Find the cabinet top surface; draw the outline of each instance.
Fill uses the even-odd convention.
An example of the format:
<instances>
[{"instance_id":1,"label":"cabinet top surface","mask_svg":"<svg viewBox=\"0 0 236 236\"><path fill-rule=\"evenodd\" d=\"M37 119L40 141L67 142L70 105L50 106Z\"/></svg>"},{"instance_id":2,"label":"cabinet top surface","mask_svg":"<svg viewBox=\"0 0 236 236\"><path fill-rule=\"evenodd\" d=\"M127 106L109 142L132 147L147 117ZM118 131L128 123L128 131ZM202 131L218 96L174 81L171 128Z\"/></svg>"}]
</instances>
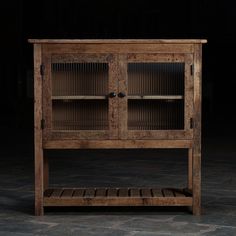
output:
<instances>
[{"instance_id":1,"label":"cabinet top surface","mask_svg":"<svg viewBox=\"0 0 236 236\"><path fill-rule=\"evenodd\" d=\"M29 39L28 41L29 43L42 44L128 44L139 44L137 43L146 44L198 44L207 43L207 39Z\"/></svg>"}]
</instances>

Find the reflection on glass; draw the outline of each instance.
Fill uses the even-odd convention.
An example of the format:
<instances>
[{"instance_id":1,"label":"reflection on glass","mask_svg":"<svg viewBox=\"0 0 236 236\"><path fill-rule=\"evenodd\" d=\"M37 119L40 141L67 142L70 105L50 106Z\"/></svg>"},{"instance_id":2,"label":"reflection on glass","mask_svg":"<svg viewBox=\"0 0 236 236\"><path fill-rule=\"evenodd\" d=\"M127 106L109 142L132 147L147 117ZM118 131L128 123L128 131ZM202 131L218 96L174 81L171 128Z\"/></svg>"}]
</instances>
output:
<instances>
[{"instance_id":1,"label":"reflection on glass","mask_svg":"<svg viewBox=\"0 0 236 236\"><path fill-rule=\"evenodd\" d=\"M128 129L131 130L179 130L184 129L184 100L128 100Z\"/></svg>"},{"instance_id":2,"label":"reflection on glass","mask_svg":"<svg viewBox=\"0 0 236 236\"><path fill-rule=\"evenodd\" d=\"M52 96L64 96L69 95L67 96L86 95L108 95L108 63L54 63L51 65L52 87Z\"/></svg>"},{"instance_id":3,"label":"reflection on glass","mask_svg":"<svg viewBox=\"0 0 236 236\"><path fill-rule=\"evenodd\" d=\"M184 95L184 63L128 63L128 94L131 95Z\"/></svg>"},{"instance_id":4,"label":"reflection on glass","mask_svg":"<svg viewBox=\"0 0 236 236\"><path fill-rule=\"evenodd\" d=\"M52 103L52 130L62 130L64 131L69 130L108 130L108 100L53 100Z\"/></svg>"}]
</instances>

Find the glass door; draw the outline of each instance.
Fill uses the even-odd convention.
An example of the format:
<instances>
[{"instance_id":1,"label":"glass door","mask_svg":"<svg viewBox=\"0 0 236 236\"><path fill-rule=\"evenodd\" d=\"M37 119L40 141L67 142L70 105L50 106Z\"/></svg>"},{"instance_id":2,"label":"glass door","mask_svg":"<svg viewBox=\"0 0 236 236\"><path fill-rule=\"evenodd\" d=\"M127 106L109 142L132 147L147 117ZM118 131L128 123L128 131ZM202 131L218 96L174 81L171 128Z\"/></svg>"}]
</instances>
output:
<instances>
[{"instance_id":1,"label":"glass door","mask_svg":"<svg viewBox=\"0 0 236 236\"><path fill-rule=\"evenodd\" d=\"M191 122L190 121L192 112L193 92L193 82L191 73L192 61L192 55L187 54L129 54L127 58L126 88L127 98L125 102L127 114L126 120L123 120L121 138L128 139L162 139L191 138L192 136Z\"/></svg>"},{"instance_id":2,"label":"glass door","mask_svg":"<svg viewBox=\"0 0 236 236\"><path fill-rule=\"evenodd\" d=\"M111 96L116 92L115 84L113 79L116 68L115 69L114 57L111 55L75 54L52 54L48 59L44 84L45 97L44 95L46 128L45 132L47 132L49 138L55 139L59 138L94 139L107 139L117 137L117 129L116 120L109 117L115 117L117 102L116 97Z\"/></svg>"}]
</instances>

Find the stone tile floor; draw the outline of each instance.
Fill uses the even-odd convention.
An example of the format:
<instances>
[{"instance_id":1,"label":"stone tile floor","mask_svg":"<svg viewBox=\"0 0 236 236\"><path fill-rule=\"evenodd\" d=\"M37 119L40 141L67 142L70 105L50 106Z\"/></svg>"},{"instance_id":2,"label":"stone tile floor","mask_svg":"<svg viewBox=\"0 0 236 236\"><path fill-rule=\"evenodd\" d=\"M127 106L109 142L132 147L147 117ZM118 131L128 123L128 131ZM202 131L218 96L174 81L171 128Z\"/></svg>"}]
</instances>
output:
<instances>
[{"instance_id":1,"label":"stone tile floor","mask_svg":"<svg viewBox=\"0 0 236 236\"><path fill-rule=\"evenodd\" d=\"M33 168L33 151L25 145L18 145L14 148L3 148L0 154L0 236L15 235L64 235L113 235L143 236L160 235L228 235L236 235L236 149L233 144L212 139L207 141L203 148L202 175L202 216L198 217L191 215L186 208L179 207L173 208L158 207L136 208L114 208L82 208L48 209L44 217L37 217L33 216L34 194L33 183L34 179ZM50 158L50 184L54 186L118 186L122 187L131 186L185 187L187 172L187 152L183 150L133 150L93 151L83 150L85 151L55 152L46 153Z\"/></svg>"}]
</instances>

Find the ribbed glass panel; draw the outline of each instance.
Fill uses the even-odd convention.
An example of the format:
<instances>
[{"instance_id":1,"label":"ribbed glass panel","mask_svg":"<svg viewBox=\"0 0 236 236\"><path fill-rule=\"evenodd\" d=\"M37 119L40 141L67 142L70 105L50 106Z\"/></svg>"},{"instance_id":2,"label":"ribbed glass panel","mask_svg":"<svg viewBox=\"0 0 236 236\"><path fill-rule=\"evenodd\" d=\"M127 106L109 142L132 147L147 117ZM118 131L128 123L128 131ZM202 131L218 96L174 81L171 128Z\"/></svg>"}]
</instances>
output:
<instances>
[{"instance_id":1,"label":"ribbed glass panel","mask_svg":"<svg viewBox=\"0 0 236 236\"><path fill-rule=\"evenodd\" d=\"M179 130L184 129L184 100L144 100L138 99L140 100L128 100L128 129L131 130Z\"/></svg>"},{"instance_id":2,"label":"ribbed glass panel","mask_svg":"<svg viewBox=\"0 0 236 236\"><path fill-rule=\"evenodd\" d=\"M62 130L64 131L69 130L108 130L108 100L106 99L104 100L52 100L52 130Z\"/></svg>"},{"instance_id":3,"label":"ribbed glass panel","mask_svg":"<svg viewBox=\"0 0 236 236\"><path fill-rule=\"evenodd\" d=\"M128 63L128 95L184 95L184 63Z\"/></svg>"},{"instance_id":4,"label":"ribbed glass panel","mask_svg":"<svg viewBox=\"0 0 236 236\"><path fill-rule=\"evenodd\" d=\"M108 95L108 63L52 63L51 67L52 85L52 96L66 96L87 95Z\"/></svg>"}]
</instances>

